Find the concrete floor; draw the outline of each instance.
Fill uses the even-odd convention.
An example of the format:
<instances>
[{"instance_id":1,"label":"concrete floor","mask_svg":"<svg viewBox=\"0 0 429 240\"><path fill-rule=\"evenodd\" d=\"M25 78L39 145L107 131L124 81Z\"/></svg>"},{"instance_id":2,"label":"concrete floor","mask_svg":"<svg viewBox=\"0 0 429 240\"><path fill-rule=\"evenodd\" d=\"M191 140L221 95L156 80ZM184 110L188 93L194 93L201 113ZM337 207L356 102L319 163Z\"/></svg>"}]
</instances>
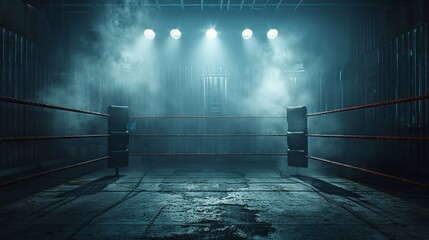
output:
<instances>
[{"instance_id":1,"label":"concrete floor","mask_svg":"<svg viewBox=\"0 0 429 240\"><path fill-rule=\"evenodd\" d=\"M203 165L171 166L164 164L138 165L123 170L119 178L112 177L112 169L103 169L66 182L20 200L0 207L0 239L320 239L429 239L429 207L415 205L403 197L395 197L344 178L321 175L293 175L283 174L278 169L247 166L234 167L223 164L210 166ZM428 198L428 196L409 195L409 198Z\"/></svg>"}]
</instances>

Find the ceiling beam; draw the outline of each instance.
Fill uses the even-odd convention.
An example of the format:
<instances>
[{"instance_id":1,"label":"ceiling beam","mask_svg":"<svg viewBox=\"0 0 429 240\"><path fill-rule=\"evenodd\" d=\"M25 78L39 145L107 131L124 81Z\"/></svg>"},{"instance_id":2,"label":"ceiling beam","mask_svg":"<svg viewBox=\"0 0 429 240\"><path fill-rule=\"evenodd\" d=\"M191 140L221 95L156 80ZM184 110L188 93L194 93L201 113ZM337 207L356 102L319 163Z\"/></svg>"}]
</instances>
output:
<instances>
[{"instance_id":1,"label":"ceiling beam","mask_svg":"<svg viewBox=\"0 0 429 240\"><path fill-rule=\"evenodd\" d=\"M223 5L223 0L221 0L220 5L220 11L222 11Z\"/></svg>"},{"instance_id":2,"label":"ceiling beam","mask_svg":"<svg viewBox=\"0 0 429 240\"><path fill-rule=\"evenodd\" d=\"M23 0L23 2L33 7L39 7L41 5L40 1L36 0Z\"/></svg>"},{"instance_id":3,"label":"ceiling beam","mask_svg":"<svg viewBox=\"0 0 429 240\"><path fill-rule=\"evenodd\" d=\"M266 10L268 6L270 0L267 0L265 6L264 5L264 10Z\"/></svg>"},{"instance_id":4,"label":"ceiling beam","mask_svg":"<svg viewBox=\"0 0 429 240\"><path fill-rule=\"evenodd\" d=\"M185 0L181 0L181 4L182 10L185 10L184 1Z\"/></svg>"},{"instance_id":5,"label":"ceiling beam","mask_svg":"<svg viewBox=\"0 0 429 240\"><path fill-rule=\"evenodd\" d=\"M250 11L251 10L253 10L256 0L253 0L251 7Z\"/></svg>"},{"instance_id":6,"label":"ceiling beam","mask_svg":"<svg viewBox=\"0 0 429 240\"><path fill-rule=\"evenodd\" d=\"M284 0L280 0L276 7L276 10L278 10L283 1Z\"/></svg>"},{"instance_id":7,"label":"ceiling beam","mask_svg":"<svg viewBox=\"0 0 429 240\"><path fill-rule=\"evenodd\" d=\"M239 10L240 12L242 10L243 6L245 0L242 0Z\"/></svg>"},{"instance_id":8,"label":"ceiling beam","mask_svg":"<svg viewBox=\"0 0 429 240\"><path fill-rule=\"evenodd\" d=\"M201 0L201 11L205 10L204 9L204 0Z\"/></svg>"},{"instance_id":9,"label":"ceiling beam","mask_svg":"<svg viewBox=\"0 0 429 240\"><path fill-rule=\"evenodd\" d=\"M299 2L293 11L294 12L298 11L297 10L300 6L304 0L300 0Z\"/></svg>"},{"instance_id":10,"label":"ceiling beam","mask_svg":"<svg viewBox=\"0 0 429 240\"><path fill-rule=\"evenodd\" d=\"M158 0L155 0L158 10L161 10L161 8Z\"/></svg>"},{"instance_id":11,"label":"ceiling beam","mask_svg":"<svg viewBox=\"0 0 429 240\"><path fill-rule=\"evenodd\" d=\"M364 7L368 8L381 7L381 4L371 3L303 3L298 7L302 8L319 9L341 8L346 9L352 9L358 7ZM96 8L103 7L113 7L124 6L125 4L99 3L68 3L60 4L56 3L48 4L43 3L41 6L62 7L68 8L85 7L92 7ZM188 7L199 8L201 7L201 3L182 3L184 4L179 3L162 3L158 4L162 7L163 11L167 8L184 8ZM263 3L256 3L256 0L251 3L243 4L243 9L244 7L255 8L262 8L265 6L265 2ZM137 3L129 4L129 6L157 7L157 3L148 3L142 1L142 3ZM217 3L204 3L204 7L219 8L219 2ZM283 3L280 5L283 7L292 8L296 8L298 4ZM240 9L241 3L233 3L229 4L231 9L235 8Z\"/></svg>"},{"instance_id":12,"label":"ceiling beam","mask_svg":"<svg viewBox=\"0 0 429 240\"><path fill-rule=\"evenodd\" d=\"M230 0L228 0L227 7L227 11L229 11L230 5Z\"/></svg>"}]
</instances>

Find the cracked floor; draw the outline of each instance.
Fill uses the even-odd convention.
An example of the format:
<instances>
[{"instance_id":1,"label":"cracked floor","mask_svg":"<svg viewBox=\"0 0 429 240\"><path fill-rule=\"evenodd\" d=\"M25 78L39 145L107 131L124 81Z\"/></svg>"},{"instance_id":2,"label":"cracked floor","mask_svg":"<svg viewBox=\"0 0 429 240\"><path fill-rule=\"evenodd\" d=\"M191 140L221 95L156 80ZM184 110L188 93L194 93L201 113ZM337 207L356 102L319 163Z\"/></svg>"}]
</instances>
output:
<instances>
[{"instance_id":1,"label":"cracked floor","mask_svg":"<svg viewBox=\"0 0 429 240\"><path fill-rule=\"evenodd\" d=\"M429 239L429 210L427 206L416 205L404 198L396 197L367 186L337 176L308 174L296 175L286 174L275 168L265 168L220 166L168 166L164 164L147 164L126 168L117 179L111 175L112 171L107 168L70 180L65 183L0 207L0 239ZM429 198L425 195L413 195L409 198Z\"/></svg>"}]
</instances>

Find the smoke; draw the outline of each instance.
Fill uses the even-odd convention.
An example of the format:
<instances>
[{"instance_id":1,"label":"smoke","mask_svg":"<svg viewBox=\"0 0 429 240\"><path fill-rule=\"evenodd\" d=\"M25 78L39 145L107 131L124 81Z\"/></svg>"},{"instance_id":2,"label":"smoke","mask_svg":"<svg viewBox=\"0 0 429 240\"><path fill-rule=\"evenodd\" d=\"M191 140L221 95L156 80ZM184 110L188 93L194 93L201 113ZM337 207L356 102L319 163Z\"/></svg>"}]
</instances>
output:
<instances>
[{"instance_id":1,"label":"smoke","mask_svg":"<svg viewBox=\"0 0 429 240\"><path fill-rule=\"evenodd\" d=\"M143 66L157 63L157 53L151 42L143 37L143 29L148 26L150 15L146 10L140 7L136 8L141 1L133 0L125 0L113 8L106 7L93 12L82 21L85 26L71 25L69 32L64 35L64 39L70 39L70 50L64 58L64 65L52 76L55 83L39 93L39 101L74 108L93 111L106 112L109 104L124 105L129 105L131 95L142 95L148 98L156 96L160 90L159 82L153 73L145 73ZM95 118L76 114L69 114L65 117L63 112L55 112L53 128L63 132L82 132L102 123L104 119ZM142 100L143 106L148 108L149 102L145 105ZM156 108L163 106L161 102ZM60 53L64 49L57 49Z\"/></svg>"},{"instance_id":2,"label":"smoke","mask_svg":"<svg viewBox=\"0 0 429 240\"><path fill-rule=\"evenodd\" d=\"M287 93L287 84L280 78L282 70L272 67L268 67L264 69L263 77L254 91L251 96L243 101L248 107L248 108L252 110L253 114L273 116L276 115L284 115L284 106L288 104L290 100L290 98Z\"/></svg>"},{"instance_id":3,"label":"smoke","mask_svg":"<svg viewBox=\"0 0 429 240\"><path fill-rule=\"evenodd\" d=\"M292 98L290 89L294 83L288 80L287 72L293 70L296 64L300 63L299 54L293 50L293 46L299 41L299 36L289 36L288 39L276 39L265 44L258 50L257 57L262 69L262 73L256 80L256 87L243 101L249 110L256 114L274 116L284 116L285 111L285 107L290 105ZM295 93L296 96L301 96L303 92ZM305 79L298 79L298 81L305 81Z\"/></svg>"},{"instance_id":4,"label":"smoke","mask_svg":"<svg viewBox=\"0 0 429 240\"><path fill-rule=\"evenodd\" d=\"M85 26L73 26L66 38L70 37L72 43L64 70L57 74L58 83L40 94L41 98L44 102L77 108L105 112L110 104L130 106L131 115L178 115L207 114L203 109L203 74L220 75L230 73L228 96L228 111L223 114L270 116L285 116L287 106L309 105L313 100L308 90L309 69L323 68L323 59L317 56L313 40L312 44L307 44L313 35L307 32L279 29L280 35L276 40L266 40L264 35L254 36L255 46L242 51L243 43L236 35L228 37L229 30L237 28L234 24L227 26L216 43L204 41L203 35L196 37L188 33L193 32L201 33L201 26L197 26L194 15L186 19L186 25L190 28L183 31L183 39L173 42L165 32L172 26L164 22L174 22L175 18L165 19L141 7L139 0L127 0L116 6L98 9L89 15ZM199 133L210 131L209 127L201 122L144 121L135 123L138 129L146 132ZM106 126L104 119L95 119L76 114L67 116L57 113L54 125L69 133L91 131L106 132L100 126ZM216 133L240 131L240 133L286 133L288 124L283 120L262 120L242 124L236 129L219 126ZM252 138L252 144L256 149L245 150L245 145L236 151L282 152L287 149L285 138ZM163 141L153 140L157 151L166 152L160 146L180 152L187 151L203 151L208 142L198 141L186 143L182 140L169 140L168 145ZM147 40L143 35L145 28L154 28L158 34L154 40ZM236 66L245 66L248 70L240 73L234 70ZM144 147L152 151L150 142L144 142Z\"/></svg>"}]
</instances>

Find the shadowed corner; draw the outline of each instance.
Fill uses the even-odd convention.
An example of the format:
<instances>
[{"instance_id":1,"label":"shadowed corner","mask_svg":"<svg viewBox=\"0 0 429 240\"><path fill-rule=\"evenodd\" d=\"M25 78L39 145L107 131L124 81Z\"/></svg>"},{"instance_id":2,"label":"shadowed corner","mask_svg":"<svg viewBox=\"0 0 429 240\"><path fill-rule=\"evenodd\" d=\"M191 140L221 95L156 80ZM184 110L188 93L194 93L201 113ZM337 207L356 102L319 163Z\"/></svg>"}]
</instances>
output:
<instances>
[{"instance_id":1,"label":"shadowed corner","mask_svg":"<svg viewBox=\"0 0 429 240\"><path fill-rule=\"evenodd\" d=\"M363 197L361 195L346 189L337 186L317 178L309 176L297 175L291 175L294 177L310 185L320 191L327 194L340 196L344 197L361 198Z\"/></svg>"},{"instance_id":2,"label":"shadowed corner","mask_svg":"<svg viewBox=\"0 0 429 240\"><path fill-rule=\"evenodd\" d=\"M110 184L114 183L115 182L120 178L124 177L124 175L119 175L119 177L115 176L111 175L113 176L105 176L89 182L85 184L70 191L65 192L55 197L59 198L70 197L74 197L86 195L90 195L95 194L100 192L104 189ZM78 184L80 183L75 183Z\"/></svg>"}]
</instances>

